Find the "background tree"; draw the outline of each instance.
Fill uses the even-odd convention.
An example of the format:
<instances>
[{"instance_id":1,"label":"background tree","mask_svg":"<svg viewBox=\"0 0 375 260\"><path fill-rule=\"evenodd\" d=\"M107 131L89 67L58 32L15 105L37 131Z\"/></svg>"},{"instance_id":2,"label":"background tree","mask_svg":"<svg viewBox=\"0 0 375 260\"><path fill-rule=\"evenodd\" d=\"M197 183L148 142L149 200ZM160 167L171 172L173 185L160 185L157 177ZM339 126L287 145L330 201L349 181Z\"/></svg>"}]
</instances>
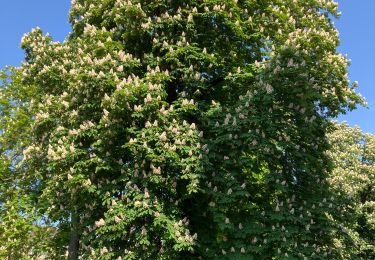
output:
<instances>
[{"instance_id":1,"label":"background tree","mask_svg":"<svg viewBox=\"0 0 375 260\"><path fill-rule=\"evenodd\" d=\"M329 146L326 136L330 119L362 102L347 78L347 59L336 52L338 36L330 17L339 15L334 1L233 1L113 1L76 0L72 2L70 17L74 32L62 43L55 42L37 28L23 38L22 45L26 53L26 61L20 69L23 88L36 91L29 102L33 121L28 148L24 150L23 161L18 164L35 182L32 190L38 211L56 226L55 238L61 241L58 251L69 250L69 259L76 259L78 255L90 259L201 259L340 258L342 247L334 244L334 239L346 237L337 220L342 207L330 189L329 176L332 166L326 152Z\"/></svg>"},{"instance_id":2,"label":"background tree","mask_svg":"<svg viewBox=\"0 0 375 260\"><path fill-rule=\"evenodd\" d=\"M375 257L375 193L374 189L375 185L375 166L374 162L375 156L375 136L372 134L366 134L361 131L359 127L350 128L347 123L336 124L335 123L333 132L328 135L331 147L328 153L332 159L335 166L330 179L332 187L341 201L340 203L345 206L342 211L342 217L340 220L346 231L350 234L350 238L355 242L355 248L362 259L371 259ZM338 238L336 243L342 243Z\"/></svg>"},{"instance_id":3,"label":"background tree","mask_svg":"<svg viewBox=\"0 0 375 260\"><path fill-rule=\"evenodd\" d=\"M23 157L23 152L30 143L31 127L32 117L33 113L30 110L30 100L34 93L35 88L31 88L27 87L21 83L22 77L19 70L10 67L0 72L0 185L0 258L5 259L34 259L44 256L52 256L54 251L53 246L48 243L53 235L54 229L50 227L36 209L39 206L34 202L35 195L33 187L38 179L35 179L36 176L26 171L21 167L17 167L17 165Z\"/></svg>"}]
</instances>

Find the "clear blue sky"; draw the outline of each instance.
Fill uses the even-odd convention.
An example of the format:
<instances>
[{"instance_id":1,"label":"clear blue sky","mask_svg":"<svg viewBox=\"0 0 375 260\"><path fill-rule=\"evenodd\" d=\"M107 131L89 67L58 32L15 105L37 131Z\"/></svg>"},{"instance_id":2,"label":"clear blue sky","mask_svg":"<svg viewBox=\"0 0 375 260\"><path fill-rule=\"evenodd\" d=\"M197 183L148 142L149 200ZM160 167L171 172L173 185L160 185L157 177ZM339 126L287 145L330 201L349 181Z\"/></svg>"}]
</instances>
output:
<instances>
[{"instance_id":1,"label":"clear blue sky","mask_svg":"<svg viewBox=\"0 0 375 260\"><path fill-rule=\"evenodd\" d=\"M369 105L369 109L361 108L351 112L344 116L340 116L339 121L344 120L348 121L350 125L359 125L365 132L369 132L375 134L375 28L375 17L374 13L375 7L375 0L339 0L338 3L343 16L335 23L340 33L341 44L338 50L345 54L351 59L352 63L349 69L349 75L352 81L357 80L361 86L357 89L366 99Z\"/></svg>"},{"instance_id":2,"label":"clear blue sky","mask_svg":"<svg viewBox=\"0 0 375 260\"><path fill-rule=\"evenodd\" d=\"M351 126L358 125L366 132L375 133L375 24L375 16L373 12L375 9L375 0L338 0L342 13L342 17L335 23L340 32L341 40L340 52L347 53L352 62L349 71L350 79L359 81L360 85L359 91L365 96L369 104L370 109L361 108L346 115L338 117L340 121L344 120L348 121ZM19 65L23 58L23 53L19 48L20 39L25 32L29 32L32 28L38 26L42 28L44 32L50 33L55 40L62 41L66 37L70 30L68 19L68 12L70 5L70 0L14 0L10 1L2 1L1 5L2 13L0 16L0 31L1 35L0 46L0 67L7 65Z\"/></svg>"},{"instance_id":3,"label":"clear blue sky","mask_svg":"<svg viewBox=\"0 0 375 260\"><path fill-rule=\"evenodd\" d=\"M31 29L38 26L43 29L44 32L50 33L54 40L63 41L70 31L70 26L68 22L68 13L70 6L70 0L1 0L0 29L0 68L2 68L6 65L13 65L18 66L23 59L23 51L19 49L21 39L24 33L31 31Z\"/></svg>"}]
</instances>

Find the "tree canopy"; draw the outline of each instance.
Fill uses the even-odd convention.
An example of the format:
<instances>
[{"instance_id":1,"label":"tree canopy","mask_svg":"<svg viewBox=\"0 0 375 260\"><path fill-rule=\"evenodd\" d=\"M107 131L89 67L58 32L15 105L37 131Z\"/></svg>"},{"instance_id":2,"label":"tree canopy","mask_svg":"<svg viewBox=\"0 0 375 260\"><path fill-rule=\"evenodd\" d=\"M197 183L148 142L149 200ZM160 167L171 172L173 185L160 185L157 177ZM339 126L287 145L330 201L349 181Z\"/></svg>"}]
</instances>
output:
<instances>
[{"instance_id":1,"label":"tree canopy","mask_svg":"<svg viewBox=\"0 0 375 260\"><path fill-rule=\"evenodd\" d=\"M375 257L375 197L375 193L374 189L375 185L375 166L374 162L375 158L375 136L372 134L366 134L361 131L359 127L351 128L345 123L334 125L334 129L328 136L331 144L331 148L328 152L335 166L329 178L331 186L335 192L340 204L344 205L341 212L342 215L340 220L345 231L350 234L350 238L354 244L353 248L360 258L365 259L371 259Z\"/></svg>"},{"instance_id":2,"label":"tree canopy","mask_svg":"<svg viewBox=\"0 0 375 260\"><path fill-rule=\"evenodd\" d=\"M351 223L364 227L362 221L373 228L373 215L366 209L373 206L372 185L355 188L356 203L352 208L347 200L347 190L340 190L338 183L351 187L342 152L350 154L351 140L341 144L336 135L328 136L333 130L331 119L364 102L347 76L348 60L336 50L340 40L331 18L339 16L336 3L329 0L310 1L244 0L155 1L133 0L73 0L70 15L73 32L61 44L37 27L22 38L22 47L25 51L25 62L19 67L3 73L0 98L1 130L0 148L3 160L0 170L0 215L0 241L5 241L0 253L11 259L17 259L11 250L14 233L16 245L34 245L26 249L23 258L47 256L54 259L63 259L67 253L70 259L164 259L341 259L365 256L351 246L359 241L370 253L373 238L363 230L352 229L359 240L353 242L353 235L342 228ZM353 156L353 163L373 167L373 145L369 149ZM349 222L341 217L349 206L357 213ZM368 171L361 168L353 178L366 178ZM11 233L20 224L25 231ZM339 132L358 131L340 127ZM339 145L345 145L344 150L336 150ZM26 238L21 235L25 232L32 234ZM362 199L369 186L369 195Z\"/></svg>"}]
</instances>

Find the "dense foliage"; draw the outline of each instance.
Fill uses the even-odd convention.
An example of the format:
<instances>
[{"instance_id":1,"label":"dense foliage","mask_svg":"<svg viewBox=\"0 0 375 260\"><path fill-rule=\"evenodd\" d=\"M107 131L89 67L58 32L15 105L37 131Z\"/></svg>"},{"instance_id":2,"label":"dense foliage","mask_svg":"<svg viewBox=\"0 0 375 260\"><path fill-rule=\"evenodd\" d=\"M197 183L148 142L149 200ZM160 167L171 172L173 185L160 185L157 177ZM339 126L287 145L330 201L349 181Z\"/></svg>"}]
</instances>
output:
<instances>
[{"instance_id":1,"label":"dense foliage","mask_svg":"<svg viewBox=\"0 0 375 260\"><path fill-rule=\"evenodd\" d=\"M332 146L328 152L335 166L329 179L332 187L337 195L341 205L345 205L342 210L342 219L339 220L346 232L350 234L350 238L354 243L351 249L355 251L361 259L375 259L375 193L374 189L375 185L375 136L372 134L364 134L358 127L352 128L344 124L335 124L334 129L328 136ZM336 243L341 243L340 239L336 239Z\"/></svg>"},{"instance_id":2,"label":"dense foliage","mask_svg":"<svg viewBox=\"0 0 375 260\"><path fill-rule=\"evenodd\" d=\"M327 151L330 146L326 135L331 129L330 119L363 102L347 78L347 59L336 51L339 39L330 17L338 16L337 5L331 0L308 1L244 0L156 1L74 0L70 14L73 32L63 43L55 42L38 28L23 37L22 46L27 56L21 67L3 75L0 110L2 118L0 147L3 159L0 175L5 181L0 191L0 228L5 256L13 246L9 232L19 224L30 236L19 235L14 241L18 245L33 245L36 249L26 248L23 257L30 253L59 260L69 251L69 259L165 259L338 259L358 256L359 251L353 249L352 236L343 229L344 222L340 214L348 208L345 197L333 188L340 175L333 158ZM371 249L371 236L357 230L364 247ZM356 216L358 222L363 215L370 226L372 217L362 210Z\"/></svg>"},{"instance_id":3,"label":"dense foliage","mask_svg":"<svg viewBox=\"0 0 375 260\"><path fill-rule=\"evenodd\" d=\"M23 159L23 152L30 142L32 115L29 104L35 89L21 83L22 77L19 71L15 69L8 68L0 73L1 86L0 93L0 259L36 259L34 258L54 250L45 243L52 237L54 230L46 223L42 224L43 220L43 216L39 214L35 206L33 185L32 184L35 180L36 176L15 166Z\"/></svg>"}]
</instances>

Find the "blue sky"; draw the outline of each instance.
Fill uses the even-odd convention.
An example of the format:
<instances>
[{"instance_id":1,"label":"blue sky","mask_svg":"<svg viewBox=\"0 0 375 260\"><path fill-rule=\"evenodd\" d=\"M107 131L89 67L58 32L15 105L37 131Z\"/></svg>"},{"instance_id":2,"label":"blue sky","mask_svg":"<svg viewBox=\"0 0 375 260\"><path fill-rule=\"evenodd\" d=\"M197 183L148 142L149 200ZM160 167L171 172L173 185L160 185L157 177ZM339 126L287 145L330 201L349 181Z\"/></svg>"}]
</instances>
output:
<instances>
[{"instance_id":1,"label":"blue sky","mask_svg":"<svg viewBox=\"0 0 375 260\"><path fill-rule=\"evenodd\" d=\"M352 63L349 69L349 75L351 80L357 80L361 86L357 89L366 99L370 108L360 108L347 114L347 115L339 117L339 120L344 120L348 121L350 125L358 125L366 132L375 133L375 29L375 16L373 12L375 9L375 0L339 0L339 6L343 16L335 23L340 33L341 44L338 50L345 54L351 59Z\"/></svg>"},{"instance_id":2,"label":"blue sky","mask_svg":"<svg viewBox=\"0 0 375 260\"><path fill-rule=\"evenodd\" d=\"M6 65L19 65L23 58L23 51L19 49L21 39L24 33L31 31L31 29L38 26L43 29L43 31L51 34L55 40L62 41L70 31L70 26L68 22L68 13L70 6L70 0L6 0L1 1L0 28L1 37L0 40L0 68L2 68Z\"/></svg>"},{"instance_id":3,"label":"blue sky","mask_svg":"<svg viewBox=\"0 0 375 260\"><path fill-rule=\"evenodd\" d=\"M374 28L375 24L375 15L372 14L375 9L375 0L338 0L342 14L342 17L335 23L340 33L341 43L339 51L345 54L352 60L352 64L349 69L349 74L352 81L357 80L360 84L358 91L366 98L369 104L369 108L362 108L339 117L339 121L346 120L351 126L358 125L366 132L375 133L375 32ZM0 31L1 35L0 46L0 67L7 65L19 65L23 58L23 53L19 48L20 40L23 34L30 31L34 27L38 26L53 36L54 40L62 41L66 37L70 30L68 19L68 12L70 5L70 0L14 0L10 1L2 1L0 20Z\"/></svg>"}]
</instances>

